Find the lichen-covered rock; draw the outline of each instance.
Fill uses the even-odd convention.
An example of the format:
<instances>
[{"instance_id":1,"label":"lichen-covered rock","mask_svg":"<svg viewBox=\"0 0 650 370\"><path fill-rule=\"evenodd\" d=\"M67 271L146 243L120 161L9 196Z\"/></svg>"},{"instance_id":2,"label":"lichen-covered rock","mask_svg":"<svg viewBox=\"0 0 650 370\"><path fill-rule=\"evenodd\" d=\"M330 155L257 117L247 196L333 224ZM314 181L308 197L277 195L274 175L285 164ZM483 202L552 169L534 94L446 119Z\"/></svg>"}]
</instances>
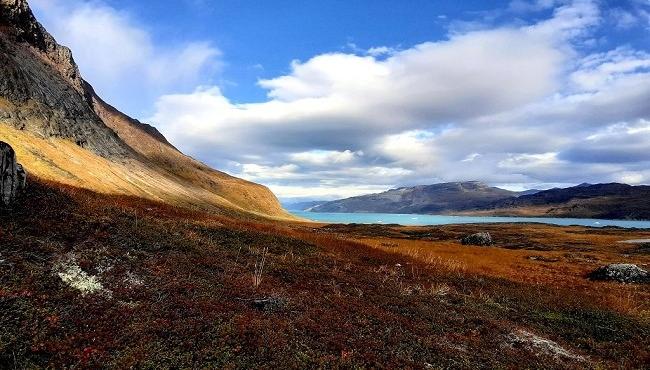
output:
<instances>
[{"instance_id":1,"label":"lichen-covered rock","mask_svg":"<svg viewBox=\"0 0 650 370\"><path fill-rule=\"evenodd\" d=\"M0 141L0 204L6 206L11 204L19 191L25 188L26 182L26 174L22 166L16 162L16 157L15 152L11 146L4 142Z\"/></svg>"},{"instance_id":2,"label":"lichen-covered rock","mask_svg":"<svg viewBox=\"0 0 650 370\"><path fill-rule=\"evenodd\" d=\"M465 236L461 240L462 245L474 245L485 246L492 245L493 243L491 235L487 232L482 232L473 234Z\"/></svg>"},{"instance_id":3,"label":"lichen-covered rock","mask_svg":"<svg viewBox=\"0 0 650 370\"><path fill-rule=\"evenodd\" d=\"M626 283L650 283L650 274L645 270L633 264L620 263L622 264L611 264L600 267L588 275L590 279L595 280L616 281Z\"/></svg>"}]
</instances>

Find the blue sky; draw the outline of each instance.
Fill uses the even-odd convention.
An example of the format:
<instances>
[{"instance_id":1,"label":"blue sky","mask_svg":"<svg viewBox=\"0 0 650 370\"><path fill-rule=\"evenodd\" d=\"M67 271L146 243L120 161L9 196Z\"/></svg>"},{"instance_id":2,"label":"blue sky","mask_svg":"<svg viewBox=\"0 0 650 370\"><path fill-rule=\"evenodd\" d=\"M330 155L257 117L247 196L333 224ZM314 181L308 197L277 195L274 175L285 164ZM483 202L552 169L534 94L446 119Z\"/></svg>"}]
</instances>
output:
<instances>
[{"instance_id":1,"label":"blue sky","mask_svg":"<svg viewBox=\"0 0 650 370\"><path fill-rule=\"evenodd\" d=\"M155 124L180 149L218 168L267 185L283 198L333 198L383 190L393 186L476 179L513 189L609 181L650 183L650 113L646 103L650 97L650 2L646 0L609 1L587 0L441 1L336 0L326 1L218 1L30 0L37 16L60 42L71 47L82 72L106 100L139 119Z\"/></svg>"}]
</instances>

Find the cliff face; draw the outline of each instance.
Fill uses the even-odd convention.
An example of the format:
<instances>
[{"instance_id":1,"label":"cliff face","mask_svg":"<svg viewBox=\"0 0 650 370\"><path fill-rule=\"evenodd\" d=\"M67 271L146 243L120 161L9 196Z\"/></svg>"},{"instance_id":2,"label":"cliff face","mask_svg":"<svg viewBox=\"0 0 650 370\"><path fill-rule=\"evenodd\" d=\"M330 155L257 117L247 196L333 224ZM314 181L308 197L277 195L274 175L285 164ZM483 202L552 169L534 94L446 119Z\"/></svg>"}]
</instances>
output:
<instances>
[{"instance_id":1,"label":"cliff face","mask_svg":"<svg viewBox=\"0 0 650 370\"><path fill-rule=\"evenodd\" d=\"M103 192L135 195L175 204L195 206L204 208L227 207L274 217L289 217L276 198L266 187L236 178L215 170L179 152L153 127L126 116L102 100L82 77L69 49L58 44L35 18L26 0L0 0L0 137L14 147L29 172L40 177Z\"/></svg>"}]
</instances>

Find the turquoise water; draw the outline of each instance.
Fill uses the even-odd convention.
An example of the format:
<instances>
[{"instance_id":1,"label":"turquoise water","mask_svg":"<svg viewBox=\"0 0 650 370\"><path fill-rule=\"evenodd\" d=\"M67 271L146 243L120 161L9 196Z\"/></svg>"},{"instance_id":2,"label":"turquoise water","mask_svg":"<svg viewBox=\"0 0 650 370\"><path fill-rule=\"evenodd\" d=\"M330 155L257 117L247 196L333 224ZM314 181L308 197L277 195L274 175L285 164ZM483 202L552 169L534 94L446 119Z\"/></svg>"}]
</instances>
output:
<instances>
[{"instance_id":1,"label":"turquoise water","mask_svg":"<svg viewBox=\"0 0 650 370\"><path fill-rule=\"evenodd\" d=\"M542 223L567 226L570 225L576 225L596 227L615 226L627 228L646 228L650 229L650 221L605 220L599 219L553 218L511 217L489 217L467 216L428 215L412 214L393 214L371 213L322 213L298 211L294 211L293 214L297 216L315 221L330 223L340 223L347 224L351 223L370 224L390 224L413 225L434 225L476 223Z\"/></svg>"}]
</instances>

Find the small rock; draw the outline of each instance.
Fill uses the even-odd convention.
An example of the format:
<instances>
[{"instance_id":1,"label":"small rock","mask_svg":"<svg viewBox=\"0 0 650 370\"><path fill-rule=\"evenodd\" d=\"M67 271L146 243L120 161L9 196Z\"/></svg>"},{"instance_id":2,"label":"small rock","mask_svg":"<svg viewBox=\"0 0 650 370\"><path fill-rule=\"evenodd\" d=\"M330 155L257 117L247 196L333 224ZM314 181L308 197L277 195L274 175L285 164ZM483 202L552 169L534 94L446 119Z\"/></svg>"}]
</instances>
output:
<instances>
[{"instance_id":1,"label":"small rock","mask_svg":"<svg viewBox=\"0 0 650 370\"><path fill-rule=\"evenodd\" d=\"M491 236L488 232L482 232L473 234L465 236L461 240L462 245L474 245L485 246L492 245L493 243Z\"/></svg>"},{"instance_id":2,"label":"small rock","mask_svg":"<svg viewBox=\"0 0 650 370\"><path fill-rule=\"evenodd\" d=\"M511 347L526 348L532 350L538 355L545 355L568 360L579 361L583 361L586 359L579 355L575 354L564 348L557 343L524 330L518 330L509 334L506 338L506 345Z\"/></svg>"},{"instance_id":3,"label":"small rock","mask_svg":"<svg viewBox=\"0 0 650 370\"><path fill-rule=\"evenodd\" d=\"M560 261L560 259L555 257L549 257L538 255L534 255L532 256L531 256L526 257L530 260L545 262L556 262Z\"/></svg>"},{"instance_id":4,"label":"small rock","mask_svg":"<svg viewBox=\"0 0 650 370\"><path fill-rule=\"evenodd\" d=\"M253 307L266 312L273 312L282 310L287 304L287 299L280 297L267 297L263 298L255 299L252 302Z\"/></svg>"},{"instance_id":5,"label":"small rock","mask_svg":"<svg viewBox=\"0 0 650 370\"><path fill-rule=\"evenodd\" d=\"M587 276L592 280L597 280L616 281L624 283L650 283L650 274L645 270L633 264L628 264L622 263L620 264L611 264L600 267Z\"/></svg>"}]
</instances>

